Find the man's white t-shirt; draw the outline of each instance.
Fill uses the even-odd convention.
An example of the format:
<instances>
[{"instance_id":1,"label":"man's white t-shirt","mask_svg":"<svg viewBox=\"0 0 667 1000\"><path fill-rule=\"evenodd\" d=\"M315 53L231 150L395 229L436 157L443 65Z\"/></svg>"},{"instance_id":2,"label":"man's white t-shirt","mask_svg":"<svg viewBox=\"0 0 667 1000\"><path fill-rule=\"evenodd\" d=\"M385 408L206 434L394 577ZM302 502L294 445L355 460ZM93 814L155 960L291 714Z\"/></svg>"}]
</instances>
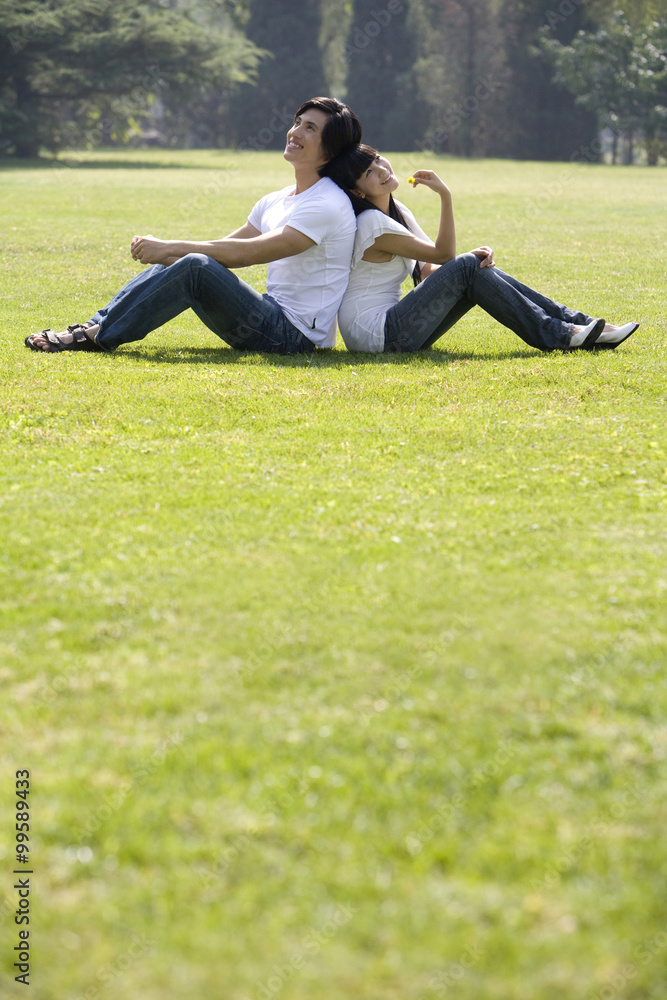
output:
<instances>
[{"instance_id":1,"label":"man's white t-shirt","mask_svg":"<svg viewBox=\"0 0 667 1000\"><path fill-rule=\"evenodd\" d=\"M371 247L377 238L386 233L407 234L405 227L379 210L372 209L362 212L357 219L357 233L354 246L352 265L348 286L339 309L339 325L344 342L349 350L379 353L385 349L385 320L387 311L400 300L403 281L412 274L415 266L414 260L395 255L389 261L378 263L363 260L363 253ZM412 212L404 205L396 201L413 235L427 242L432 242L418 224Z\"/></svg>"},{"instance_id":2,"label":"man's white t-shirt","mask_svg":"<svg viewBox=\"0 0 667 1000\"><path fill-rule=\"evenodd\" d=\"M294 194L294 185L266 195L253 208L248 218L249 223L263 234L289 226L309 237L316 244L299 254L271 262L268 266L267 293L276 300L289 320L318 347L329 348L336 345L336 314L347 285L357 223L349 198L330 178L323 178L301 194Z\"/></svg>"}]
</instances>

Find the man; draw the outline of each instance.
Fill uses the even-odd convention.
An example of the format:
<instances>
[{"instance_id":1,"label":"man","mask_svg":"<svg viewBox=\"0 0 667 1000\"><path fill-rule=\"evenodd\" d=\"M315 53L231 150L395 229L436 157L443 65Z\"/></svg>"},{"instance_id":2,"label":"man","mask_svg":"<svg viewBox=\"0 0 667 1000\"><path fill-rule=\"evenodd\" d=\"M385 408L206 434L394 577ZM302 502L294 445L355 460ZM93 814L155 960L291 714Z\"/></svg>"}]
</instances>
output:
<instances>
[{"instance_id":1,"label":"man","mask_svg":"<svg viewBox=\"0 0 667 1000\"><path fill-rule=\"evenodd\" d=\"M317 347L334 347L336 336L336 314L348 280L356 223L350 200L333 181L320 177L318 170L334 156L361 140L361 125L355 114L345 105L333 99L317 97L304 103L297 111L287 137L284 158L293 165L296 184L265 196L254 206L245 225L223 239L201 242L159 240L151 236L134 236L131 246L133 258L151 266L127 283L114 298L85 324L75 324L59 334L49 329L25 338L28 348L50 352L69 350L114 350L120 345L139 340L190 307L207 326L235 349L285 354L306 353ZM267 294L259 294L229 269L268 262Z\"/></svg>"}]
</instances>

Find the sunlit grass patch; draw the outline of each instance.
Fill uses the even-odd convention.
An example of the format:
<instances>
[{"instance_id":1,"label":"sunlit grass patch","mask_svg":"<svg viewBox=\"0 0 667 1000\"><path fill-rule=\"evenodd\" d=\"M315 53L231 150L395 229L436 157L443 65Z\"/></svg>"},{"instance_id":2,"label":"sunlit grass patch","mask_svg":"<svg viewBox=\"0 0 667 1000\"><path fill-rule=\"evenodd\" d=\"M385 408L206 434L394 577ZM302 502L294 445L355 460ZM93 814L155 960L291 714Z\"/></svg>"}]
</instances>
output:
<instances>
[{"instance_id":1,"label":"sunlit grass patch","mask_svg":"<svg viewBox=\"0 0 667 1000\"><path fill-rule=\"evenodd\" d=\"M189 314L115 355L38 355L22 346L26 333L87 318L137 270L126 249L134 231L194 237L223 234L239 226L260 194L289 183L290 171L278 155L154 151L90 156L92 167L4 170L2 305L1 507L3 741L6 873L14 868L11 790L15 768L31 768L33 789L32 845L35 866L33 994L37 1000L107 996L162 1000L170 997L412 1000L550 1000L552 996L661 995L664 962L665 548L665 319L661 246L662 173L652 170L391 157L403 180L418 166L437 164L455 192L460 250L488 242L500 264L540 290L614 321L641 320L640 331L616 352L542 356L476 310L430 350L415 356L350 355L343 348L298 359L231 352ZM436 200L403 184L402 194L433 234ZM5 985L17 996L10 941L3 954ZM261 289L264 268L243 274Z\"/></svg>"}]
</instances>

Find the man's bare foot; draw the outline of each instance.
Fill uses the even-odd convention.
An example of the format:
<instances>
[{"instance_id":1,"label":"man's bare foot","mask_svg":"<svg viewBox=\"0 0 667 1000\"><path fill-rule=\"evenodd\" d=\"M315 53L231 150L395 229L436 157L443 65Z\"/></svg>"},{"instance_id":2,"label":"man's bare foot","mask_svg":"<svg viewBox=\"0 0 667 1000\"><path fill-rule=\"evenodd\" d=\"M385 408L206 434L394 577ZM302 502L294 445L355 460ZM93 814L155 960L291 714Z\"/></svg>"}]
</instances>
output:
<instances>
[{"instance_id":1,"label":"man's bare foot","mask_svg":"<svg viewBox=\"0 0 667 1000\"><path fill-rule=\"evenodd\" d=\"M34 350L49 352L73 349L91 349L86 345L80 347L74 346L81 343L79 331L83 332L92 345L95 337L99 330L99 325L89 321L85 324L76 324L61 332L57 333L51 330L47 330L28 336L25 341L26 345Z\"/></svg>"}]
</instances>

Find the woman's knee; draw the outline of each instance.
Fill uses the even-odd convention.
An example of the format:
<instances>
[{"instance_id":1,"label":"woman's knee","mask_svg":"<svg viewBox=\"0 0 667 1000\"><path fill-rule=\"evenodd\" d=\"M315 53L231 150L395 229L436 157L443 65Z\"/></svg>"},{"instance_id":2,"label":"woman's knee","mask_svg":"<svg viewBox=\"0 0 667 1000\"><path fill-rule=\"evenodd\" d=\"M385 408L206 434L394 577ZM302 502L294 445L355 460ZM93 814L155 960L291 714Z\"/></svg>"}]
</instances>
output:
<instances>
[{"instance_id":1,"label":"woman's knee","mask_svg":"<svg viewBox=\"0 0 667 1000\"><path fill-rule=\"evenodd\" d=\"M475 270L479 269L480 263L481 263L480 258L473 252L472 251L459 255L461 260L469 267Z\"/></svg>"},{"instance_id":2,"label":"woman's knee","mask_svg":"<svg viewBox=\"0 0 667 1000\"><path fill-rule=\"evenodd\" d=\"M456 255L454 258L442 265L440 269L444 277L445 275L453 277L457 275L465 274L468 279L478 271L480 262L478 257L472 251L465 253Z\"/></svg>"}]
</instances>

